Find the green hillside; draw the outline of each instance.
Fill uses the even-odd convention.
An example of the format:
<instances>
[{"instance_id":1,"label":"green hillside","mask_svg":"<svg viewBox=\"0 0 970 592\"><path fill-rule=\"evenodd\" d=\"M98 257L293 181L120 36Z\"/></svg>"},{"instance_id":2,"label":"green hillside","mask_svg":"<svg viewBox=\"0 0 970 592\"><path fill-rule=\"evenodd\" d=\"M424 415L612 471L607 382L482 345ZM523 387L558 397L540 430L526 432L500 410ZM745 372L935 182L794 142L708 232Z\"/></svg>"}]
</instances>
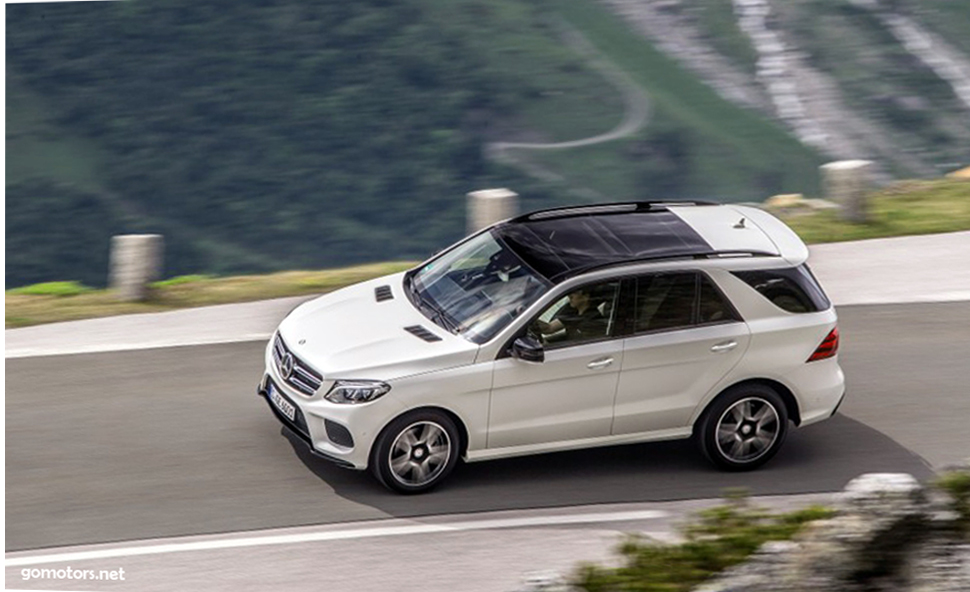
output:
<instances>
[{"instance_id":1,"label":"green hillside","mask_svg":"<svg viewBox=\"0 0 970 592\"><path fill-rule=\"evenodd\" d=\"M653 118L647 128L628 140L565 151L544 153L536 158L551 169L563 172L571 182L626 199L705 198L727 201L760 201L771 195L784 192L816 193L818 189L817 166L823 162L822 157L805 147L778 125L755 113L728 103L614 16L606 12L593 0L561 0L555 3L559 13L584 34L608 58L648 91Z\"/></svg>"},{"instance_id":2,"label":"green hillside","mask_svg":"<svg viewBox=\"0 0 970 592\"><path fill-rule=\"evenodd\" d=\"M799 0L780 4L777 11L777 20L785 26L791 41L808 54L813 65L830 75L838 87L847 106L882 130L897 153L916 155L922 160L933 164L938 174L963 164L970 149L970 127L967 106L960 101L950 84L909 51L878 17L878 13L844 2ZM970 32L970 4L959 2L901 2L897 3L900 13L924 24L928 33L938 34L966 51L969 46L966 41ZM904 171L912 176L916 171Z\"/></svg>"},{"instance_id":3,"label":"green hillside","mask_svg":"<svg viewBox=\"0 0 970 592\"><path fill-rule=\"evenodd\" d=\"M965 53L970 55L970 3L951 0L905 0L901 3L906 9L912 12L917 19L926 24L937 33L943 36L947 42L952 44Z\"/></svg>"},{"instance_id":4,"label":"green hillside","mask_svg":"<svg viewBox=\"0 0 970 592\"><path fill-rule=\"evenodd\" d=\"M20 4L7 7L7 287L49 280L78 280L94 286L105 283L108 237L116 232L161 232L167 236L166 274L205 273L222 274L336 266L378 260L417 259L464 234L464 193L487 186L512 186L523 194L527 209L576 200L572 187L587 187L607 199L649 197L713 197L730 201L760 199L776 191L814 191L817 155L795 143L783 129L724 102L590 0L398 0L248 2L244 1L131 0L121 3ZM623 118L623 99L615 88L559 35L563 18L648 92L653 113L646 129L627 139L586 148L527 155L564 178L561 182L538 181L517 168L488 161L482 148L494 141L552 142L586 137L609 130Z\"/></svg>"}]
</instances>

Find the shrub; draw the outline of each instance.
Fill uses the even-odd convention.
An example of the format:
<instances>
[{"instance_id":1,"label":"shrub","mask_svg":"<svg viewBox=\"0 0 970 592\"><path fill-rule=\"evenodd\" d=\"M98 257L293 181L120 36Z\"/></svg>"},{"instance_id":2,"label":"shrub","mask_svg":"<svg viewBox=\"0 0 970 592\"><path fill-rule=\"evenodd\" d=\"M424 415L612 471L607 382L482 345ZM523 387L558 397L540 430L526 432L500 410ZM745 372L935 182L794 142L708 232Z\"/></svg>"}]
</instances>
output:
<instances>
[{"instance_id":1,"label":"shrub","mask_svg":"<svg viewBox=\"0 0 970 592\"><path fill-rule=\"evenodd\" d=\"M634 535L620 545L619 552L625 557L625 565L616 569L590 565L582 566L573 583L580 588L594 592L625 590L647 592L686 592L717 573L744 560L766 542L789 539L807 522L830 517L833 511L816 506L789 513L775 514L749 504L745 495L733 495L727 504L702 511L682 531L686 542L674 545L654 544Z\"/></svg>"},{"instance_id":2,"label":"shrub","mask_svg":"<svg viewBox=\"0 0 970 592\"><path fill-rule=\"evenodd\" d=\"M64 297L69 296L73 296L91 291L94 289L74 281L60 281L58 282L47 282L29 285L10 290L9 292L15 294L50 296Z\"/></svg>"},{"instance_id":3,"label":"shrub","mask_svg":"<svg viewBox=\"0 0 970 592\"><path fill-rule=\"evenodd\" d=\"M952 497L954 501L954 509L959 515L960 525L964 532L970 532L970 471L964 470L958 470L945 473L938 478L935 484L940 488L949 493Z\"/></svg>"}]
</instances>

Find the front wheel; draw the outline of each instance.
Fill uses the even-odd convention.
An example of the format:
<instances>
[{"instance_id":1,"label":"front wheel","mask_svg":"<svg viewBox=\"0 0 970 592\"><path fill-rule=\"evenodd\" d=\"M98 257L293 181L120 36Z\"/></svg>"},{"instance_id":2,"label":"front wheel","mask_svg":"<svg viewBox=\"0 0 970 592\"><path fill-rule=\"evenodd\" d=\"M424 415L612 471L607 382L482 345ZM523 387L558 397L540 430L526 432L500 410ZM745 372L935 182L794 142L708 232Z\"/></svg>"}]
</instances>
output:
<instances>
[{"instance_id":1,"label":"front wheel","mask_svg":"<svg viewBox=\"0 0 970 592\"><path fill-rule=\"evenodd\" d=\"M754 469L764 464L778 452L787 434L788 426L788 416L786 406L777 392L765 385L755 384L729 390L716 399L702 417L696 437L702 453L716 466L724 470L739 471Z\"/></svg>"},{"instance_id":2,"label":"front wheel","mask_svg":"<svg viewBox=\"0 0 970 592\"><path fill-rule=\"evenodd\" d=\"M371 461L371 471L380 482L393 491L408 494L421 493L432 489L447 477L457 463L459 451L459 433L453 420L445 414L434 410L429 410L409 414L396 419L389 424L377 439Z\"/></svg>"}]
</instances>

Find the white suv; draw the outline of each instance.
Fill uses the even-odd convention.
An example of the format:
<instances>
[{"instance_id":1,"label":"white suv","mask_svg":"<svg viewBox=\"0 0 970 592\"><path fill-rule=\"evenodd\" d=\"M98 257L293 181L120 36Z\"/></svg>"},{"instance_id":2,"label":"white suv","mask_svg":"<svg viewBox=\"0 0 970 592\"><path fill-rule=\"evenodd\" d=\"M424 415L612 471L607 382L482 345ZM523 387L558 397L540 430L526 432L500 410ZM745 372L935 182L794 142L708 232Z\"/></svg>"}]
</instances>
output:
<instances>
[{"instance_id":1,"label":"white suv","mask_svg":"<svg viewBox=\"0 0 970 592\"><path fill-rule=\"evenodd\" d=\"M694 437L705 456L717 467L732 470L752 469L768 461L782 445L790 422L804 426L833 416L844 396L844 376L837 362L838 336L836 312L807 267L808 249L784 223L756 208L695 202L641 202L544 210L508 220L474 234L409 271L344 288L301 305L282 322L265 351L266 370L258 389L277 417L317 455L354 469L368 469L390 489L405 493L423 492L442 482L457 463L589 447Z\"/></svg>"}]
</instances>

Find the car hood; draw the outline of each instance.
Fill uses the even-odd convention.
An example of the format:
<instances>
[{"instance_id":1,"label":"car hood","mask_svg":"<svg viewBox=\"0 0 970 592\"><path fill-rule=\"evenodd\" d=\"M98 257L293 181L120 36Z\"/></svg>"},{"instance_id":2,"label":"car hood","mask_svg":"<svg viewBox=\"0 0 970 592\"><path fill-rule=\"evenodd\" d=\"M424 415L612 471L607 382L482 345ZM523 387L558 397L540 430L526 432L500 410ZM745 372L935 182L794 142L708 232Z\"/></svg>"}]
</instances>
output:
<instances>
[{"instance_id":1,"label":"car hood","mask_svg":"<svg viewBox=\"0 0 970 592\"><path fill-rule=\"evenodd\" d=\"M474 363L479 346L436 325L416 309L404 293L403 272L354 285L304 303L288 315L280 325L279 332L289 349L304 362L322 373L325 381L340 379L368 379L387 380ZM428 341L404 329L418 325L440 340ZM383 286L390 287L392 298L378 301L374 289Z\"/></svg>"}]
</instances>

